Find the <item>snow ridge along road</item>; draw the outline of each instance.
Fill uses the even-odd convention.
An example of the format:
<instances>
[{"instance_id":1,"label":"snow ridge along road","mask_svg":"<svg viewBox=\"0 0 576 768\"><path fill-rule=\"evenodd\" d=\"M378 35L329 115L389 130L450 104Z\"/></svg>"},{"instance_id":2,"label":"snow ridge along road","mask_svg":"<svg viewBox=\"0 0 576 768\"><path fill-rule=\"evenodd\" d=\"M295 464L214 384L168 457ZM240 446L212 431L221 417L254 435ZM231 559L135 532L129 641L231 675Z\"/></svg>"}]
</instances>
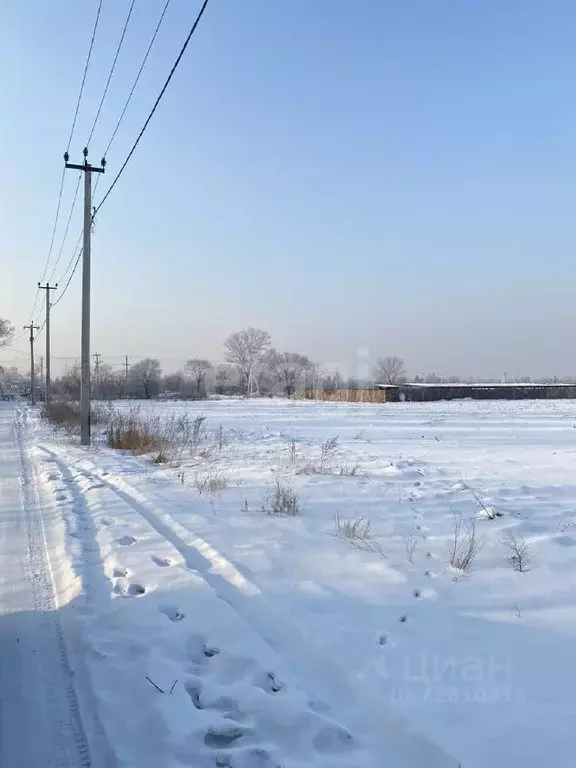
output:
<instances>
[{"instance_id":1,"label":"snow ridge along road","mask_svg":"<svg viewBox=\"0 0 576 768\"><path fill-rule=\"evenodd\" d=\"M34 466L29 459L25 436L25 412L0 402L0 765L10 767L44 768L51 765L67 768L87 768L92 765L83 729L70 666L62 633L61 616L56 603L52 576L46 545L45 524L39 502Z\"/></svg>"}]
</instances>

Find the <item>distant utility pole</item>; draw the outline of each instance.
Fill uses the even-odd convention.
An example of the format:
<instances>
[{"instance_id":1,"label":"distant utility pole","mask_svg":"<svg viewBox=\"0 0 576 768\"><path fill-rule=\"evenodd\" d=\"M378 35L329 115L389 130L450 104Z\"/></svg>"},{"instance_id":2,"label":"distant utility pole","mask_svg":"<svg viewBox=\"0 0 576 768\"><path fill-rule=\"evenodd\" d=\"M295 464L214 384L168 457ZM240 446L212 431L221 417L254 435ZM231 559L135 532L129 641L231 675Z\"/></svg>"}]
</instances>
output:
<instances>
[{"instance_id":1,"label":"distant utility pole","mask_svg":"<svg viewBox=\"0 0 576 768\"><path fill-rule=\"evenodd\" d=\"M46 364L45 393L45 401L47 409L50 405L51 401L51 354L50 345L51 341L50 326L51 292L57 289L57 284L51 287L48 281L44 287L38 282L38 288L46 291L46 299L45 303L46 307L45 338L46 350L45 354ZM41 370L41 377L43 372Z\"/></svg>"},{"instance_id":2,"label":"distant utility pole","mask_svg":"<svg viewBox=\"0 0 576 768\"><path fill-rule=\"evenodd\" d=\"M95 381L96 385L95 388L97 396L101 396L100 389L100 381L99 370L101 353L95 353L91 356L95 359Z\"/></svg>"},{"instance_id":3,"label":"distant utility pole","mask_svg":"<svg viewBox=\"0 0 576 768\"><path fill-rule=\"evenodd\" d=\"M35 370L34 355L34 330L39 330L39 326L33 324L32 320L31 323L32 324L23 326L24 330L30 329L29 341L30 345L30 365L31 387L31 404L35 405Z\"/></svg>"},{"instance_id":4,"label":"distant utility pole","mask_svg":"<svg viewBox=\"0 0 576 768\"><path fill-rule=\"evenodd\" d=\"M129 371L129 357L127 354L125 357L125 397L128 397L128 391Z\"/></svg>"},{"instance_id":5,"label":"distant utility pole","mask_svg":"<svg viewBox=\"0 0 576 768\"><path fill-rule=\"evenodd\" d=\"M64 155L65 165L67 169L81 170L84 174L84 218L83 241L82 278L82 315L81 338L81 390L80 394L81 406L81 445L90 445L90 287L91 275L90 271L92 214L91 185L92 172L104 173L106 163L104 157L101 162L101 167L92 166L87 162L88 150L85 146L83 152L84 164L70 164L68 151Z\"/></svg>"}]
</instances>

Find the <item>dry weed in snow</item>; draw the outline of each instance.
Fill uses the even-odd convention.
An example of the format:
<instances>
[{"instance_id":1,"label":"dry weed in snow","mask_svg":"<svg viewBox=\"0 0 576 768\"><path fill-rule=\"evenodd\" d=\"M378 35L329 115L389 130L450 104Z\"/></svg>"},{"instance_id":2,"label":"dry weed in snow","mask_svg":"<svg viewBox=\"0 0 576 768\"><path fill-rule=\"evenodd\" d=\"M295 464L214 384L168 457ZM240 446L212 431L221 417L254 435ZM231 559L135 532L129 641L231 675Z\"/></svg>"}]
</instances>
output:
<instances>
[{"instance_id":1,"label":"dry weed in snow","mask_svg":"<svg viewBox=\"0 0 576 768\"><path fill-rule=\"evenodd\" d=\"M500 542L507 552L507 557L508 561L515 570L522 573L531 570L534 566L534 559L529 546L520 534L514 533L511 529L507 529L502 540Z\"/></svg>"},{"instance_id":2,"label":"dry weed in snow","mask_svg":"<svg viewBox=\"0 0 576 768\"><path fill-rule=\"evenodd\" d=\"M456 511L453 514L453 529L449 553L449 561L451 566L461 571L466 572L470 571L483 545L483 541L478 538L476 531L476 524L473 518L467 521L464 521L461 513Z\"/></svg>"},{"instance_id":3,"label":"dry weed in snow","mask_svg":"<svg viewBox=\"0 0 576 768\"><path fill-rule=\"evenodd\" d=\"M415 521L414 521L409 531L404 538L404 544L408 562L413 563L415 552L421 542L423 537Z\"/></svg>"},{"instance_id":4,"label":"dry weed in snow","mask_svg":"<svg viewBox=\"0 0 576 768\"><path fill-rule=\"evenodd\" d=\"M333 536L347 540L354 548L375 553L385 557L384 553L379 543L371 522L368 518L362 517L343 520L337 511L334 516L334 527Z\"/></svg>"},{"instance_id":5,"label":"dry weed in snow","mask_svg":"<svg viewBox=\"0 0 576 768\"><path fill-rule=\"evenodd\" d=\"M194 483L195 487L199 494L212 493L216 493L227 487L229 480L228 476L224 474L221 470L215 470L215 471L202 475L197 475Z\"/></svg>"},{"instance_id":6,"label":"dry weed in snow","mask_svg":"<svg viewBox=\"0 0 576 768\"><path fill-rule=\"evenodd\" d=\"M297 516L300 511L300 504L297 492L279 478L277 478L272 489L266 495L260 506L262 511L269 516Z\"/></svg>"}]
</instances>

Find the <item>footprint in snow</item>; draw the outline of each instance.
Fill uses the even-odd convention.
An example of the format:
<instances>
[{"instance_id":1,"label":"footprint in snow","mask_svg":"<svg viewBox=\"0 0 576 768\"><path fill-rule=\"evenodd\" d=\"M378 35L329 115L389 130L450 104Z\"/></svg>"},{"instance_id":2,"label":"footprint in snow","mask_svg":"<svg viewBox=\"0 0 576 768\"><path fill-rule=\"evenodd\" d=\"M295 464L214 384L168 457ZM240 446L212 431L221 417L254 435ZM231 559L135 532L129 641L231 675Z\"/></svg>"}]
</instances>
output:
<instances>
[{"instance_id":1,"label":"footprint in snow","mask_svg":"<svg viewBox=\"0 0 576 768\"><path fill-rule=\"evenodd\" d=\"M274 694L284 691L285 687L277 678L274 673L269 672L256 677L253 683L267 693Z\"/></svg>"},{"instance_id":2,"label":"footprint in snow","mask_svg":"<svg viewBox=\"0 0 576 768\"><path fill-rule=\"evenodd\" d=\"M196 680L191 680L186 682L184 687L192 702L195 708L199 710L204 709L204 706L200 698L202 687L200 681Z\"/></svg>"},{"instance_id":3,"label":"footprint in snow","mask_svg":"<svg viewBox=\"0 0 576 768\"><path fill-rule=\"evenodd\" d=\"M322 727L314 738L313 743L315 747L319 752L328 753L338 753L345 749L350 749L355 747L355 742L352 734L345 729L339 726L326 724Z\"/></svg>"},{"instance_id":4,"label":"footprint in snow","mask_svg":"<svg viewBox=\"0 0 576 768\"><path fill-rule=\"evenodd\" d=\"M180 622L185 618L185 614L180 612L175 606L161 606L159 609L161 613L165 615L171 622Z\"/></svg>"},{"instance_id":5,"label":"footprint in snow","mask_svg":"<svg viewBox=\"0 0 576 768\"><path fill-rule=\"evenodd\" d=\"M154 555L153 554L151 558L155 565L159 567L168 567L172 565L173 564L171 559L169 558L160 558Z\"/></svg>"},{"instance_id":6,"label":"footprint in snow","mask_svg":"<svg viewBox=\"0 0 576 768\"><path fill-rule=\"evenodd\" d=\"M203 651L204 655L208 658L214 657L220 653L220 649L216 647L207 645L208 644L204 644L203 647Z\"/></svg>"},{"instance_id":7,"label":"footprint in snow","mask_svg":"<svg viewBox=\"0 0 576 768\"><path fill-rule=\"evenodd\" d=\"M118 579L118 580L114 587L114 592L119 595L126 597L135 597L144 595L146 592L146 588L138 583L127 583L122 579Z\"/></svg>"},{"instance_id":8,"label":"footprint in snow","mask_svg":"<svg viewBox=\"0 0 576 768\"><path fill-rule=\"evenodd\" d=\"M130 535L125 535L118 539L117 542L119 545L126 546L130 546L136 543L137 539Z\"/></svg>"},{"instance_id":9,"label":"footprint in snow","mask_svg":"<svg viewBox=\"0 0 576 768\"><path fill-rule=\"evenodd\" d=\"M281 768L281 765L275 761L267 750L260 748L248 748L250 749L235 751L232 764L228 755L216 758L216 766L232 766L232 768ZM220 760L225 760L228 762L217 762Z\"/></svg>"},{"instance_id":10,"label":"footprint in snow","mask_svg":"<svg viewBox=\"0 0 576 768\"><path fill-rule=\"evenodd\" d=\"M226 748L230 747L247 734L249 731L238 726L223 726L219 727L211 727L206 733L204 737L204 744L209 747L214 748Z\"/></svg>"},{"instance_id":11,"label":"footprint in snow","mask_svg":"<svg viewBox=\"0 0 576 768\"><path fill-rule=\"evenodd\" d=\"M128 570L124 568L117 567L113 569L113 577L116 578L126 578L128 575Z\"/></svg>"}]
</instances>

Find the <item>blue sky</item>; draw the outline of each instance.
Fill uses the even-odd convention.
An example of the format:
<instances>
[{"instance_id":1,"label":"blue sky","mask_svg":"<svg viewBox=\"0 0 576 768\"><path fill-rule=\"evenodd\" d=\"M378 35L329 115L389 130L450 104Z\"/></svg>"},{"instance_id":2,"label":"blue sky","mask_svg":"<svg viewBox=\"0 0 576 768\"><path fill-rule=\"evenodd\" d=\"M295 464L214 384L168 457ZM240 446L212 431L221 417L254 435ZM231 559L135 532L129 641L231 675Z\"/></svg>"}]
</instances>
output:
<instances>
[{"instance_id":1,"label":"blue sky","mask_svg":"<svg viewBox=\"0 0 576 768\"><path fill-rule=\"evenodd\" d=\"M93 349L111 360L122 354L160 356L170 368L190 356L222 357L221 341L231 332L250 325L267 328L280 349L303 352L318 361L355 370L359 351L403 355L410 371L485 375L573 373L574 282L576 134L576 5L570 0L450 0L211 0L198 32L130 165L98 217L93 243ZM0 285L0 313L19 325L27 323L48 248L62 163L97 1L32 0L22 3L4 1L0 31L0 87L4 100L1 119L0 242L5 273ZM159 90L200 5L196 0L172 0L162 30L108 160L107 185L129 148ZM90 152L95 162L103 153L164 1L138 0ZM106 0L71 155L79 158L107 76L130 0ZM53 355L75 357L79 348L79 282L77 278L53 314ZM62 273L82 225L80 204L55 279ZM66 219L76 181L70 172L64 191L62 225Z\"/></svg>"}]
</instances>

